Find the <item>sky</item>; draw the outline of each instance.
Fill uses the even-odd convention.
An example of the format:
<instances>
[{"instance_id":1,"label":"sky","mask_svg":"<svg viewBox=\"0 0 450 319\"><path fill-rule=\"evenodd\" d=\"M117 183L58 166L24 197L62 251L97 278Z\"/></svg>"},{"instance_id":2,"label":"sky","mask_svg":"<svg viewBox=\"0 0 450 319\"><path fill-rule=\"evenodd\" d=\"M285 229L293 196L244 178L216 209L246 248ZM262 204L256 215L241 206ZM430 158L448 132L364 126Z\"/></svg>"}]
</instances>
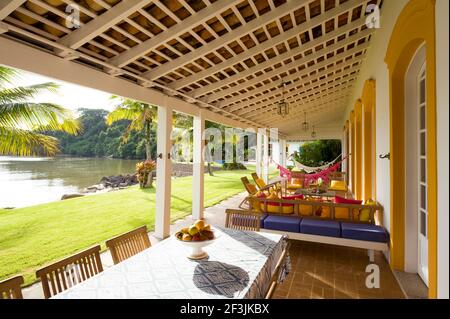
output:
<instances>
[{"instance_id":1,"label":"sky","mask_svg":"<svg viewBox=\"0 0 450 319\"><path fill-rule=\"evenodd\" d=\"M44 102L57 104L69 109L75 110L79 108L105 109L109 111L113 110L114 104L109 100L111 95L111 94L96 90L61 81L31 73L23 71L19 71L21 75L18 81L15 81L13 86L25 86L48 82L54 82L60 85L60 87L57 93L46 92L37 96L34 102Z\"/></svg>"}]
</instances>

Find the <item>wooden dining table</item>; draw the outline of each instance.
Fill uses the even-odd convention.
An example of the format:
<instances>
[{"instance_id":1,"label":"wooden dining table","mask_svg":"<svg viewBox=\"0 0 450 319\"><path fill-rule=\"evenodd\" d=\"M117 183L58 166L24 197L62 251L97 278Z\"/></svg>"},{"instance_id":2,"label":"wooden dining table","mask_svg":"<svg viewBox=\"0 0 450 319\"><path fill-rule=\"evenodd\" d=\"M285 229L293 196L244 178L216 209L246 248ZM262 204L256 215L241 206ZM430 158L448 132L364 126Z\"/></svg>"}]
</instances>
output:
<instances>
[{"instance_id":1,"label":"wooden dining table","mask_svg":"<svg viewBox=\"0 0 450 319\"><path fill-rule=\"evenodd\" d=\"M118 264L111 267L83 282L53 297L55 299L133 299L140 298L183 299L234 298L238 299L251 298L264 298L270 284L273 271L280 256L286 244L286 237L276 234L237 230L220 227L214 227L217 239L204 249L210 257L200 260L192 260L187 257L190 253L191 248L184 245L172 236L150 248ZM287 264L282 271L288 271Z\"/></svg>"}]
</instances>

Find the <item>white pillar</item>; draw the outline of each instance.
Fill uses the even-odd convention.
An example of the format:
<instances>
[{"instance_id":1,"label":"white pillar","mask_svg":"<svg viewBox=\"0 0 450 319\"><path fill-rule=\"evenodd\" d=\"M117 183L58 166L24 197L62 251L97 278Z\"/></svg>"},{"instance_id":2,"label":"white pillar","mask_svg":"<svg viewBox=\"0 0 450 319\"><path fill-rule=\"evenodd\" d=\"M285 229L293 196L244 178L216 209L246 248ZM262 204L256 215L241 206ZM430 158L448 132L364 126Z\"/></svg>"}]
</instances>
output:
<instances>
[{"instance_id":1,"label":"white pillar","mask_svg":"<svg viewBox=\"0 0 450 319\"><path fill-rule=\"evenodd\" d=\"M263 136L262 131L258 130L257 136L256 155L256 172L259 177L261 177L262 169L262 146Z\"/></svg>"},{"instance_id":2,"label":"white pillar","mask_svg":"<svg viewBox=\"0 0 450 319\"><path fill-rule=\"evenodd\" d=\"M193 121L193 181L192 188L193 186L192 195L192 215L194 219L204 219L204 171L205 169L204 154L203 154L205 145L204 140L205 118L201 111L200 112L199 116L194 116Z\"/></svg>"},{"instance_id":3,"label":"white pillar","mask_svg":"<svg viewBox=\"0 0 450 319\"><path fill-rule=\"evenodd\" d=\"M158 113L157 140L157 151L158 155L157 162L156 191L156 205L155 228L155 237L163 239L170 235L170 219L171 197L171 186L172 164L171 156L170 155L172 144L171 140L173 112L171 107L167 106L158 106Z\"/></svg>"},{"instance_id":4,"label":"white pillar","mask_svg":"<svg viewBox=\"0 0 450 319\"><path fill-rule=\"evenodd\" d=\"M267 130L263 136L263 167L262 176L263 180L267 183L268 181L268 177L269 157L269 136Z\"/></svg>"},{"instance_id":5,"label":"white pillar","mask_svg":"<svg viewBox=\"0 0 450 319\"><path fill-rule=\"evenodd\" d=\"M283 139L281 139L280 142L280 150L279 148L280 156L280 165L286 167L286 141Z\"/></svg>"}]
</instances>

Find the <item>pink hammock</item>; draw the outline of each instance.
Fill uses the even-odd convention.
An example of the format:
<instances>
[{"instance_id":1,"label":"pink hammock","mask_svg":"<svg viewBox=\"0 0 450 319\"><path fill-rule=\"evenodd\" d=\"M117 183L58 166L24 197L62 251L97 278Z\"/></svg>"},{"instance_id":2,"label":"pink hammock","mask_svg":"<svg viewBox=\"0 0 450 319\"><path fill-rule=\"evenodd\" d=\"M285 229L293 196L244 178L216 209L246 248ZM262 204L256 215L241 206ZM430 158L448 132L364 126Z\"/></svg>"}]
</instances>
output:
<instances>
[{"instance_id":1,"label":"pink hammock","mask_svg":"<svg viewBox=\"0 0 450 319\"><path fill-rule=\"evenodd\" d=\"M326 169L316 173L312 174L307 174L295 173L296 177L304 178L304 187L308 187L312 182L316 182L320 177L325 183L329 183L329 174L338 170L343 162L349 157L347 155L345 158L333 165ZM287 178L290 182L292 178L292 172L288 169L280 165L275 163L277 166L277 168L280 172L280 177L282 177Z\"/></svg>"}]
</instances>

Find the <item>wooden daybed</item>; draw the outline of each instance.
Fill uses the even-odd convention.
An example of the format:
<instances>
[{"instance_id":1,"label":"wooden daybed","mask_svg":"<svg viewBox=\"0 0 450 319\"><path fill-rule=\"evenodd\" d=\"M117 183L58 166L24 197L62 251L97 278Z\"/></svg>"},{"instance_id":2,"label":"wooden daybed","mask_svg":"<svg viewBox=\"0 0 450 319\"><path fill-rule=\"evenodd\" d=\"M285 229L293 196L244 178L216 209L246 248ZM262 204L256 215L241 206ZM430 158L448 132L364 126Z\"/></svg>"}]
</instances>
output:
<instances>
[{"instance_id":1,"label":"wooden daybed","mask_svg":"<svg viewBox=\"0 0 450 319\"><path fill-rule=\"evenodd\" d=\"M382 225L382 218L383 208L379 205L341 204L323 201L314 201L299 199L276 199L258 198L250 195L247 200L252 203L254 215L255 208L259 208L261 223L261 231L274 233L287 234L291 239L358 248L367 249L370 261L374 262L374 251L387 251L389 247L389 237L387 231ZM360 220L363 214L367 218Z\"/></svg>"}]
</instances>

